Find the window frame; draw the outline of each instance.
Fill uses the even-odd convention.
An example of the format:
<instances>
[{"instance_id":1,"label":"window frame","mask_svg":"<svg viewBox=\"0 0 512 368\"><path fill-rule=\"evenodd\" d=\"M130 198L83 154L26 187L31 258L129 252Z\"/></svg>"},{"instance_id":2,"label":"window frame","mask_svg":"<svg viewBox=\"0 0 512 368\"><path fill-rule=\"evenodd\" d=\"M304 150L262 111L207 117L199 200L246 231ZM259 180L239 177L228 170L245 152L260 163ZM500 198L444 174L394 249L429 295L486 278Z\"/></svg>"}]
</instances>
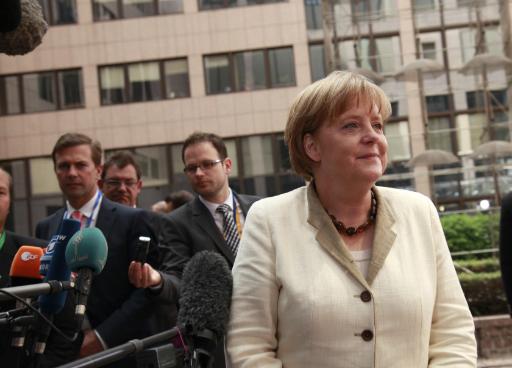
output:
<instances>
[{"instance_id":1,"label":"window frame","mask_svg":"<svg viewBox=\"0 0 512 368\"><path fill-rule=\"evenodd\" d=\"M110 19L99 19L95 10L96 2L93 0L91 2L91 7L93 22L105 22L121 20L126 19L135 19L148 17L155 16L165 15L182 14L184 13L184 1L188 0L181 0L181 11L172 13L161 12L161 6L160 2L164 0L151 0L153 5L154 13L152 14L146 14L138 16L134 16L126 17L125 12L125 5L123 0L115 0L116 8L118 17Z\"/></svg>"}]
</instances>

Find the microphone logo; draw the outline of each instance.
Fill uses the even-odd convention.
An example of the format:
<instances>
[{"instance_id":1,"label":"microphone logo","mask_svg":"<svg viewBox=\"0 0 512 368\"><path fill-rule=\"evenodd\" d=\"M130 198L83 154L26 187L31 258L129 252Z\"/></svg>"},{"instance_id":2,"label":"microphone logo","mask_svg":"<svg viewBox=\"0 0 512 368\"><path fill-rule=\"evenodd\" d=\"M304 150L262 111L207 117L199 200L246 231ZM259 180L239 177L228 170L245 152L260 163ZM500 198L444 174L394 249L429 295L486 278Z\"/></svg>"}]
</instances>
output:
<instances>
[{"instance_id":1,"label":"microphone logo","mask_svg":"<svg viewBox=\"0 0 512 368\"><path fill-rule=\"evenodd\" d=\"M28 251L22 253L20 258L21 258L22 261L29 261L38 259L40 257L36 254L31 253Z\"/></svg>"}]
</instances>

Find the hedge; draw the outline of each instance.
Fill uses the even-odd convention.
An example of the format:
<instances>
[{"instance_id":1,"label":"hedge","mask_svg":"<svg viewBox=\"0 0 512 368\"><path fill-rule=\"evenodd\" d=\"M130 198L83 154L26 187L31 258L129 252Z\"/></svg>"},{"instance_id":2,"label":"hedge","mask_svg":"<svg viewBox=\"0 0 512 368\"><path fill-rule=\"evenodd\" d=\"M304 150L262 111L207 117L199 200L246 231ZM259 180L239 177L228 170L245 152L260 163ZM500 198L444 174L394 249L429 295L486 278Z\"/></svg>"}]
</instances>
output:
<instances>
[{"instance_id":1,"label":"hedge","mask_svg":"<svg viewBox=\"0 0 512 368\"><path fill-rule=\"evenodd\" d=\"M499 271L487 272L471 274L467 273L459 273L459 279L470 309L473 316L491 315L498 314L504 314L508 313L507 303L501 280L501 276Z\"/></svg>"}]
</instances>

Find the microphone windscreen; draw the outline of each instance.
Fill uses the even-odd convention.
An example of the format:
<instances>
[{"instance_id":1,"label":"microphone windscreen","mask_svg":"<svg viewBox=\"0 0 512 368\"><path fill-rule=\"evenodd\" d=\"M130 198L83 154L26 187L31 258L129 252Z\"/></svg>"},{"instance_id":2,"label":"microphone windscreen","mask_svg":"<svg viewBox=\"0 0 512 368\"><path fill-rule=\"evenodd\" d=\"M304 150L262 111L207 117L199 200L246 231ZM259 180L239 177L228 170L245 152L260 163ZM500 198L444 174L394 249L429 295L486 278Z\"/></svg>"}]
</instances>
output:
<instances>
[{"instance_id":1,"label":"microphone windscreen","mask_svg":"<svg viewBox=\"0 0 512 368\"><path fill-rule=\"evenodd\" d=\"M108 248L106 239L101 230L97 228L84 228L72 236L68 244L65 255L67 263L71 271L77 271L84 268L92 269L94 275L100 273L103 269L107 260Z\"/></svg>"},{"instance_id":2,"label":"microphone windscreen","mask_svg":"<svg viewBox=\"0 0 512 368\"><path fill-rule=\"evenodd\" d=\"M41 281L42 277L39 272L40 262L44 252L42 248L34 246L23 245L19 248L12 261L9 274L11 281L11 286L21 286L36 283Z\"/></svg>"},{"instance_id":3,"label":"microphone windscreen","mask_svg":"<svg viewBox=\"0 0 512 368\"><path fill-rule=\"evenodd\" d=\"M38 1L34 0L20 0L21 12L21 20L19 24L14 30L0 34L0 51L8 55L23 55L35 49L42 41L42 39L48 28L48 24L44 18L41 7Z\"/></svg>"},{"instance_id":4,"label":"microphone windscreen","mask_svg":"<svg viewBox=\"0 0 512 368\"><path fill-rule=\"evenodd\" d=\"M55 280L60 281L69 281L71 271L69 269L65 260L65 250L70 239L80 228L80 222L72 219L64 219L62 223L60 234L52 238L57 240L53 242L50 242L46 250L46 255L51 255L51 261L45 279L47 281ZM58 313L64 306L67 293L65 291L51 295L43 295L39 297L40 308L42 312L50 314Z\"/></svg>"},{"instance_id":5,"label":"microphone windscreen","mask_svg":"<svg viewBox=\"0 0 512 368\"><path fill-rule=\"evenodd\" d=\"M195 254L187 264L183 272L181 287L181 294L179 300L180 307L177 320L178 326L198 332L207 329L211 330L219 336L223 336L229 317L233 282L231 272L225 259L218 253L210 251L203 251Z\"/></svg>"}]
</instances>

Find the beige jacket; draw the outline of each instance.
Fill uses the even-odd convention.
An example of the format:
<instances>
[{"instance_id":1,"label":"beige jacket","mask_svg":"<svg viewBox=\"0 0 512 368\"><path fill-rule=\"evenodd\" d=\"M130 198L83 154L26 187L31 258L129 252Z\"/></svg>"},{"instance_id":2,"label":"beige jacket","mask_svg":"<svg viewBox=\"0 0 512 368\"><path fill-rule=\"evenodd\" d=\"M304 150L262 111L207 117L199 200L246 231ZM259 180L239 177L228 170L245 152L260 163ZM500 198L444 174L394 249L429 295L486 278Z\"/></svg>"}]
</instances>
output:
<instances>
[{"instance_id":1,"label":"beige jacket","mask_svg":"<svg viewBox=\"0 0 512 368\"><path fill-rule=\"evenodd\" d=\"M233 270L234 287L227 341L227 347L232 367L280 367L297 368L328 367L367 368L476 367L476 346L473 321L458 280L435 208L429 199L419 193L380 187L376 188L378 209L373 251L367 279L362 276L311 187L303 187L288 193L259 201L249 211L242 239Z\"/></svg>"}]
</instances>

